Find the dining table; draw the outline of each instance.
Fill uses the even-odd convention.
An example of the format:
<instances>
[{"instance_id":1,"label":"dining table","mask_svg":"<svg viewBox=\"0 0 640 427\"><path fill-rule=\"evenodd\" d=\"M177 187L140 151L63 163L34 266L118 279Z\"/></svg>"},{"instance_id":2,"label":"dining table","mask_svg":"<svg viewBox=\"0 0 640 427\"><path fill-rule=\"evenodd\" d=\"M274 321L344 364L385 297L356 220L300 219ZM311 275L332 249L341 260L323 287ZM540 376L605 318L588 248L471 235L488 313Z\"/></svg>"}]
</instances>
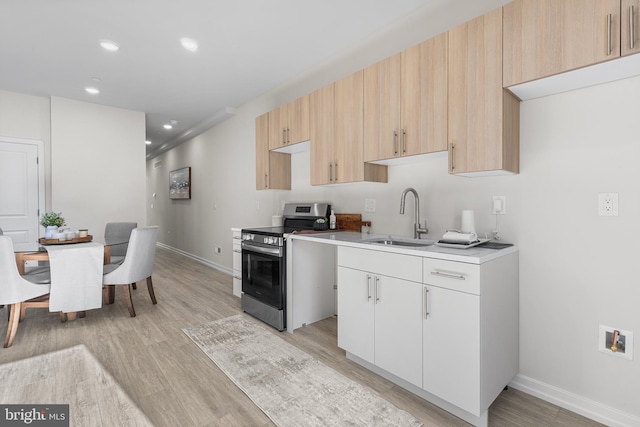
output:
<instances>
[{"instance_id":1,"label":"dining table","mask_svg":"<svg viewBox=\"0 0 640 427\"><path fill-rule=\"evenodd\" d=\"M27 261L49 261L51 276L51 287L48 304L50 312L61 312L63 320L75 320L77 316L83 317L86 310L102 307L102 265L110 264L110 246L96 242L90 241L75 243L42 245L38 251L24 251L14 252L18 271L21 275L25 274L25 265Z\"/></svg>"}]
</instances>

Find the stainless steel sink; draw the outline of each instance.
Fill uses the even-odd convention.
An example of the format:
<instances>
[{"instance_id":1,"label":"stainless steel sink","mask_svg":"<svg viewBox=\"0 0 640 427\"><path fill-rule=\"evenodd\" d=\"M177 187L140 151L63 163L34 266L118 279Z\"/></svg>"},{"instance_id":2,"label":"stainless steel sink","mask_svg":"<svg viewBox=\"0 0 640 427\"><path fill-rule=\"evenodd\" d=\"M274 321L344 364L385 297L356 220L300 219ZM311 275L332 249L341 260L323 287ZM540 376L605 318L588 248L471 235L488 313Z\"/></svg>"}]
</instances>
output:
<instances>
[{"instance_id":1,"label":"stainless steel sink","mask_svg":"<svg viewBox=\"0 0 640 427\"><path fill-rule=\"evenodd\" d=\"M391 246L414 247L425 247L433 245L433 242L429 241L411 240L403 240L391 238L381 238L376 239L372 239L362 240L363 243L381 245Z\"/></svg>"}]
</instances>

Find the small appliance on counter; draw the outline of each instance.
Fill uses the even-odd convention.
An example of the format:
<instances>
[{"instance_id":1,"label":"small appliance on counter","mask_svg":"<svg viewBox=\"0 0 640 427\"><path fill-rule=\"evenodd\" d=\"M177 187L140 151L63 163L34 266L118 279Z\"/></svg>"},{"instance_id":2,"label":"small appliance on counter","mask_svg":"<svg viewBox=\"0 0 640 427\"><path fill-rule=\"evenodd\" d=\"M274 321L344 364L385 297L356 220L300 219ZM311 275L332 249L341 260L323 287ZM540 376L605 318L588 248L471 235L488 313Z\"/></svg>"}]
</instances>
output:
<instances>
[{"instance_id":1,"label":"small appliance on counter","mask_svg":"<svg viewBox=\"0 0 640 427\"><path fill-rule=\"evenodd\" d=\"M242 291L241 302L243 311L282 331L286 328L286 236L290 233L302 231L313 230L317 219L328 219L332 207L327 203L290 203L285 205L282 218L282 225L278 226L254 228L246 228L241 230L242 276Z\"/></svg>"}]
</instances>

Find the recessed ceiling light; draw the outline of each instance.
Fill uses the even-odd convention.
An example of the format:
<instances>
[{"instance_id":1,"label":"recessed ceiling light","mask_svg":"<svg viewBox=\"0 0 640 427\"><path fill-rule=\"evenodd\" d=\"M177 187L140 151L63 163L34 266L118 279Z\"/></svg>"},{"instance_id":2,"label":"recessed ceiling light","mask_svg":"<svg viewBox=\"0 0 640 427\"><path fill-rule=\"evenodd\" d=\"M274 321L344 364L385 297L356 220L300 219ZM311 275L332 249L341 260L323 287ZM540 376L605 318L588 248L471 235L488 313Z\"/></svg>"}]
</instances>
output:
<instances>
[{"instance_id":1,"label":"recessed ceiling light","mask_svg":"<svg viewBox=\"0 0 640 427\"><path fill-rule=\"evenodd\" d=\"M196 52L198 49L198 44L195 40L188 38L184 37L186 38L181 38L180 41L183 47L187 50L192 52Z\"/></svg>"},{"instance_id":2,"label":"recessed ceiling light","mask_svg":"<svg viewBox=\"0 0 640 427\"><path fill-rule=\"evenodd\" d=\"M171 124L167 123L168 124L164 124L163 127L167 130L169 130L173 128L173 126Z\"/></svg>"},{"instance_id":3,"label":"recessed ceiling light","mask_svg":"<svg viewBox=\"0 0 640 427\"><path fill-rule=\"evenodd\" d=\"M101 40L100 42L100 46L106 50L112 52L118 51L119 50L119 46L114 42L109 40Z\"/></svg>"},{"instance_id":4,"label":"recessed ceiling light","mask_svg":"<svg viewBox=\"0 0 640 427\"><path fill-rule=\"evenodd\" d=\"M95 95L99 94L100 93L99 89L98 89L94 87L85 87L85 91L90 94Z\"/></svg>"},{"instance_id":5,"label":"recessed ceiling light","mask_svg":"<svg viewBox=\"0 0 640 427\"><path fill-rule=\"evenodd\" d=\"M147 145L151 145L152 143L152 141L148 140L146 140L145 143Z\"/></svg>"}]
</instances>

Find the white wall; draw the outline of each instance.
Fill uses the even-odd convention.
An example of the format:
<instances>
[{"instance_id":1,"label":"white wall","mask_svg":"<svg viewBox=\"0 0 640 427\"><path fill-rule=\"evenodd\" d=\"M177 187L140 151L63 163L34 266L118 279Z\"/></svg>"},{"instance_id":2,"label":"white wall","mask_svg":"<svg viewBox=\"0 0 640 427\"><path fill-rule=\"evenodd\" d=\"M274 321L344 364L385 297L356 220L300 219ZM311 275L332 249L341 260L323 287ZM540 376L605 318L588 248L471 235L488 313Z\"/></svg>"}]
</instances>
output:
<instances>
[{"instance_id":1,"label":"white wall","mask_svg":"<svg viewBox=\"0 0 640 427\"><path fill-rule=\"evenodd\" d=\"M105 223L115 221L134 221L141 225L146 225L146 217L144 196L145 192L145 118L144 113L93 104L61 98L51 97L51 124L52 210L62 212L70 228L87 228L96 240L102 241Z\"/></svg>"}]
</instances>

